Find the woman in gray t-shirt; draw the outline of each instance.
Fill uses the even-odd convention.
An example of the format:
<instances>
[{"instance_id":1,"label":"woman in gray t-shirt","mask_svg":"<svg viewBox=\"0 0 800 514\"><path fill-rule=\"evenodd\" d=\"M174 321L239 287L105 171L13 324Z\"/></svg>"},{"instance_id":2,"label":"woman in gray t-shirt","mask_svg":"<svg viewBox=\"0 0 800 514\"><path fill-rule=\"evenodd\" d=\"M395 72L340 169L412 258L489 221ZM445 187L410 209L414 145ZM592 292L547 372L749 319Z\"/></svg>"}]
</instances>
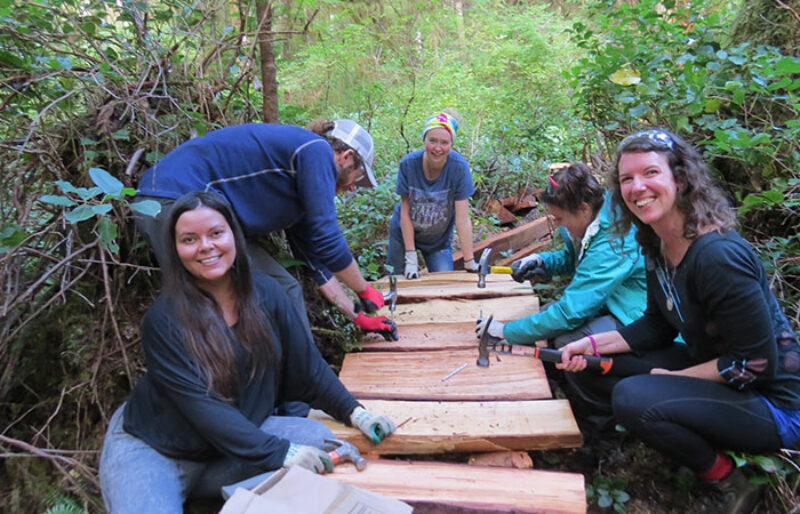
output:
<instances>
[{"instance_id":1,"label":"woman in gray t-shirt","mask_svg":"<svg viewBox=\"0 0 800 514\"><path fill-rule=\"evenodd\" d=\"M401 161L399 167L396 191L401 197L401 202L396 206L391 220L388 263L393 269L392 274L403 274L409 279L418 277L419 271L417 249L422 252L428 270L432 272L453 270L452 250L451 245L454 225L458 232L464 257L464 267L469 271L478 271L473 256L472 231L467 199L475 192L469 166L463 157L452 149L458 126L457 120L444 111L429 117L422 132L425 148L406 155Z\"/></svg>"}]
</instances>

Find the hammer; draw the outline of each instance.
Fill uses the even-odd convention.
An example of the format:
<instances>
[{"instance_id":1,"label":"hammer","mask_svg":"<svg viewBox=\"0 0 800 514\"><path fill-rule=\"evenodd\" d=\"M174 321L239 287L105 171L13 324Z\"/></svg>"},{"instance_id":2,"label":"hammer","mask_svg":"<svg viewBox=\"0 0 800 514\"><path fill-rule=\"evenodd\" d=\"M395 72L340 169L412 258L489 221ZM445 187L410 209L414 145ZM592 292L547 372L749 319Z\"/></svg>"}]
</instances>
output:
<instances>
[{"instance_id":1,"label":"hammer","mask_svg":"<svg viewBox=\"0 0 800 514\"><path fill-rule=\"evenodd\" d=\"M332 447L329 454L334 465L338 464L340 462L352 462L358 471L363 471L367 465L367 460L361 456L357 448L351 443L337 439L325 439L325 444Z\"/></svg>"},{"instance_id":2,"label":"hammer","mask_svg":"<svg viewBox=\"0 0 800 514\"><path fill-rule=\"evenodd\" d=\"M489 358L490 344L493 348L500 340L490 335L488 331L493 319L493 315L490 315L483 327L482 331L479 335L480 342L479 343L479 357L476 364L480 367L489 367L490 363Z\"/></svg>"},{"instance_id":3,"label":"hammer","mask_svg":"<svg viewBox=\"0 0 800 514\"><path fill-rule=\"evenodd\" d=\"M491 248L485 248L480 259L478 269L478 279L477 288L485 288L486 275L490 273L508 274L512 274L512 270L510 267L502 266L490 266L488 261L492 250Z\"/></svg>"},{"instance_id":4,"label":"hammer","mask_svg":"<svg viewBox=\"0 0 800 514\"><path fill-rule=\"evenodd\" d=\"M388 304L390 309L391 317L393 319L397 301L397 280L394 275L390 275L389 278L390 289L389 293L384 295L384 302Z\"/></svg>"}]
</instances>

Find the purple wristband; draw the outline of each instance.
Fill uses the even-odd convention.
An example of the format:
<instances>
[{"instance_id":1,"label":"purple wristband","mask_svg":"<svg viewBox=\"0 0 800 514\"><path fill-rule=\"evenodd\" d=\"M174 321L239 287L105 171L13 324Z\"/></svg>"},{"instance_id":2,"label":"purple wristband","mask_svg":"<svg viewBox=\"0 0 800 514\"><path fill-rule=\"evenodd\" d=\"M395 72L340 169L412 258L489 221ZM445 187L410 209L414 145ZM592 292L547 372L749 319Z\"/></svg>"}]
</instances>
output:
<instances>
[{"instance_id":1,"label":"purple wristband","mask_svg":"<svg viewBox=\"0 0 800 514\"><path fill-rule=\"evenodd\" d=\"M589 334L591 335L587 335L592 345L593 353L594 356L599 356L597 349L596 341L593 335Z\"/></svg>"}]
</instances>

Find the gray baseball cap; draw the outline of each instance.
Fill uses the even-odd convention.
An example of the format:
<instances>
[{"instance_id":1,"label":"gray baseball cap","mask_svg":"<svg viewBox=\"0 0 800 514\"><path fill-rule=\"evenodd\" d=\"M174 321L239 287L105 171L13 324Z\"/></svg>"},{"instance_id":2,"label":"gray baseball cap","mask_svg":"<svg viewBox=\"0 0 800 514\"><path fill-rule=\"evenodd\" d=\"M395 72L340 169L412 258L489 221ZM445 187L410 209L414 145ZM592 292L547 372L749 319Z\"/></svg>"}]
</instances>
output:
<instances>
[{"instance_id":1,"label":"gray baseball cap","mask_svg":"<svg viewBox=\"0 0 800 514\"><path fill-rule=\"evenodd\" d=\"M377 184L372 171L372 165L374 158L374 145L373 140L369 133L360 125L354 121L349 119L339 119L334 121L334 126L328 134L329 136L340 140L355 150L362 159L366 173L364 177L356 181L355 185L361 187L375 187Z\"/></svg>"}]
</instances>

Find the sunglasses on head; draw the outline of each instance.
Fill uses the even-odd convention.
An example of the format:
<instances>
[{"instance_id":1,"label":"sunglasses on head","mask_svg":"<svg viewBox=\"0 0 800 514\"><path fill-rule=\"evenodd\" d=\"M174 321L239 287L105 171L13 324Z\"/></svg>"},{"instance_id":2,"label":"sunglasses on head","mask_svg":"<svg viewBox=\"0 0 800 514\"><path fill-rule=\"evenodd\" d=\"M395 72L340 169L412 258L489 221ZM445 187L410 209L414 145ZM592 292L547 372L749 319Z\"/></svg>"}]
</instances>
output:
<instances>
[{"instance_id":1,"label":"sunglasses on head","mask_svg":"<svg viewBox=\"0 0 800 514\"><path fill-rule=\"evenodd\" d=\"M628 145L634 141L644 139L670 150L672 151L675 143L670 134L663 130L659 129L649 129L637 132L628 136L620 143L618 151L624 150Z\"/></svg>"}]
</instances>

